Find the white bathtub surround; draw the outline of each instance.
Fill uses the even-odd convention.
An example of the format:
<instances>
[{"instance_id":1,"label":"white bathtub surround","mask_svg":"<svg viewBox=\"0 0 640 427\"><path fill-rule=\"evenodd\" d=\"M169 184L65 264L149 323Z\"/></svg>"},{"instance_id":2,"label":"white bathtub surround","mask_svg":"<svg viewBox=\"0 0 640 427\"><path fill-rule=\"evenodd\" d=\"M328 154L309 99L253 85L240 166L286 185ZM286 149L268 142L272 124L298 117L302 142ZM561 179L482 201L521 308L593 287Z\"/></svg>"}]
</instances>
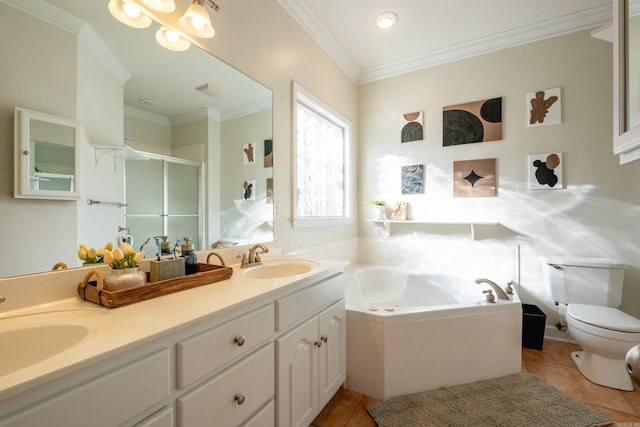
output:
<instances>
[{"instance_id":1,"label":"white bathtub surround","mask_svg":"<svg viewBox=\"0 0 640 427\"><path fill-rule=\"evenodd\" d=\"M424 273L380 266L356 268L347 281L347 388L382 400L400 395L462 384L521 372L522 305L516 292L509 301L486 302L482 289L489 288L452 273Z\"/></svg>"}]
</instances>

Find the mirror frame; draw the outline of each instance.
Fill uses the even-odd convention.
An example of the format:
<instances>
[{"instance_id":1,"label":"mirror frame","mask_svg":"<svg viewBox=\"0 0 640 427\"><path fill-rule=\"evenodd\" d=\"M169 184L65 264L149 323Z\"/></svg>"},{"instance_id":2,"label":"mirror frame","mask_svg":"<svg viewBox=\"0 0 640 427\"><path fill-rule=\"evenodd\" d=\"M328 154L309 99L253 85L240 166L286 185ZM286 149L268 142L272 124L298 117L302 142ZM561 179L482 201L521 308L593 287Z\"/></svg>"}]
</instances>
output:
<instances>
[{"instance_id":1,"label":"mirror frame","mask_svg":"<svg viewBox=\"0 0 640 427\"><path fill-rule=\"evenodd\" d=\"M627 51L628 47L627 32L627 23L629 7L629 0L613 0L613 7L613 67L614 71L613 82L614 86L613 101L613 153L620 156L620 164L625 164L635 160L640 160L640 126L631 129L627 129Z\"/></svg>"},{"instance_id":2,"label":"mirror frame","mask_svg":"<svg viewBox=\"0 0 640 427\"><path fill-rule=\"evenodd\" d=\"M82 124L73 120L48 114L30 110L15 106L14 115L14 130L15 142L14 165L14 198L21 198L65 200L77 200L81 198L80 189L81 185L79 148L80 144L80 134L82 130ZM30 185L30 170L29 166L30 146L30 125L31 119L62 126L74 128L74 191L64 191L32 189Z\"/></svg>"}]
</instances>

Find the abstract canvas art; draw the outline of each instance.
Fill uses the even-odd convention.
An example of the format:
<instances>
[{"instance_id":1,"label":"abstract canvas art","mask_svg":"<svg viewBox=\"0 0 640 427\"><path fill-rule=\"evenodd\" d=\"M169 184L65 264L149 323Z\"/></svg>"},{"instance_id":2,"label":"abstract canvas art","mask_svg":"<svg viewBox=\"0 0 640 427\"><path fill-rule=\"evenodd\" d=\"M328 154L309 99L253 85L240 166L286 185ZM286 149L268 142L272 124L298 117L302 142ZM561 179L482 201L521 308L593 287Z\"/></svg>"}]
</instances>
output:
<instances>
[{"instance_id":1,"label":"abstract canvas art","mask_svg":"<svg viewBox=\"0 0 640 427\"><path fill-rule=\"evenodd\" d=\"M266 183L266 203L269 204L273 204L273 178L267 178Z\"/></svg>"},{"instance_id":2,"label":"abstract canvas art","mask_svg":"<svg viewBox=\"0 0 640 427\"><path fill-rule=\"evenodd\" d=\"M243 165L254 164L255 162L255 154L254 156L255 149L254 144L250 143L243 145Z\"/></svg>"},{"instance_id":3,"label":"abstract canvas art","mask_svg":"<svg viewBox=\"0 0 640 427\"><path fill-rule=\"evenodd\" d=\"M491 141L502 140L502 98L489 99L451 106L443 107L443 146L448 146Z\"/></svg>"},{"instance_id":4,"label":"abstract canvas art","mask_svg":"<svg viewBox=\"0 0 640 427\"><path fill-rule=\"evenodd\" d=\"M453 186L453 195L456 197L487 197L496 195L496 158L487 159L460 161L454 161L453 168L454 181Z\"/></svg>"},{"instance_id":5,"label":"abstract canvas art","mask_svg":"<svg viewBox=\"0 0 640 427\"><path fill-rule=\"evenodd\" d=\"M242 186L242 200L255 200L255 180L244 180Z\"/></svg>"},{"instance_id":6,"label":"abstract canvas art","mask_svg":"<svg viewBox=\"0 0 640 427\"><path fill-rule=\"evenodd\" d=\"M528 127L532 127L546 125L557 124L561 123L561 88L555 88L553 89L539 90L527 94Z\"/></svg>"},{"instance_id":7,"label":"abstract canvas art","mask_svg":"<svg viewBox=\"0 0 640 427\"><path fill-rule=\"evenodd\" d=\"M273 165L273 141L270 139L266 140L264 140L264 166L265 168L272 167Z\"/></svg>"},{"instance_id":8,"label":"abstract canvas art","mask_svg":"<svg viewBox=\"0 0 640 427\"><path fill-rule=\"evenodd\" d=\"M420 112L407 113L402 116L401 143L409 142L414 141L421 141L424 139L423 132L423 111L418 111Z\"/></svg>"},{"instance_id":9,"label":"abstract canvas art","mask_svg":"<svg viewBox=\"0 0 640 427\"><path fill-rule=\"evenodd\" d=\"M408 203L405 201L400 201L395 204L395 206L393 210L392 209L391 219L394 220L406 220L407 218L407 211Z\"/></svg>"},{"instance_id":10,"label":"abstract canvas art","mask_svg":"<svg viewBox=\"0 0 640 427\"><path fill-rule=\"evenodd\" d=\"M424 165L413 165L409 166L403 166L401 169L401 186L402 194L418 194L424 192Z\"/></svg>"},{"instance_id":11,"label":"abstract canvas art","mask_svg":"<svg viewBox=\"0 0 640 427\"><path fill-rule=\"evenodd\" d=\"M563 189L562 176L562 165L563 167L562 153L550 153L548 154L528 155L529 175L529 190L546 190Z\"/></svg>"}]
</instances>

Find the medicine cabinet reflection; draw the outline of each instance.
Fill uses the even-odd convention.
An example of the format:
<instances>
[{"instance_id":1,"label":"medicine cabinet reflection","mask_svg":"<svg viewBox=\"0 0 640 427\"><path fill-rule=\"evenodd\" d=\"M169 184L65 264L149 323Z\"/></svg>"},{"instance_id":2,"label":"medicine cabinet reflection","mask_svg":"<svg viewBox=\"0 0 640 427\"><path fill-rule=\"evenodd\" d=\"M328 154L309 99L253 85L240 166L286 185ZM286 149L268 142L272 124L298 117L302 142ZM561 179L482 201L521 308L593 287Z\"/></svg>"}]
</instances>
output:
<instances>
[{"instance_id":1,"label":"medicine cabinet reflection","mask_svg":"<svg viewBox=\"0 0 640 427\"><path fill-rule=\"evenodd\" d=\"M15 128L15 174L14 197L21 198L54 199L80 199L79 185L78 156L79 139L81 124L73 120L16 107L14 120Z\"/></svg>"}]
</instances>

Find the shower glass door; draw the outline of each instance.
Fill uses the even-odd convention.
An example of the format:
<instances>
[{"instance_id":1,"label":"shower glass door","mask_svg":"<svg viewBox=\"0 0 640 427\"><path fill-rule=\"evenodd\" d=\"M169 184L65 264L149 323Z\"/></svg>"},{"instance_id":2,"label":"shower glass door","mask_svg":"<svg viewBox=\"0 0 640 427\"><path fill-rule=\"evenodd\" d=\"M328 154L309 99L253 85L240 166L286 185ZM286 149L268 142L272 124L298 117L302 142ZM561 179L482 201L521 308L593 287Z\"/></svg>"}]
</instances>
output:
<instances>
[{"instance_id":1,"label":"shower glass door","mask_svg":"<svg viewBox=\"0 0 640 427\"><path fill-rule=\"evenodd\" d=\"M127 232L132 236L134 249L138 250L147 238L153 239L143 248L149 257L154 255L156 251L153 237L166 235L172 246L178 241L182 243L184 237L190 237L196 249L201 249L203 228L202 221L203 192L202 183L202 163L168 157L152 156L150 160L126 160L125 165L126 208L125 217Z\"/></svg>"}]
</instances>

